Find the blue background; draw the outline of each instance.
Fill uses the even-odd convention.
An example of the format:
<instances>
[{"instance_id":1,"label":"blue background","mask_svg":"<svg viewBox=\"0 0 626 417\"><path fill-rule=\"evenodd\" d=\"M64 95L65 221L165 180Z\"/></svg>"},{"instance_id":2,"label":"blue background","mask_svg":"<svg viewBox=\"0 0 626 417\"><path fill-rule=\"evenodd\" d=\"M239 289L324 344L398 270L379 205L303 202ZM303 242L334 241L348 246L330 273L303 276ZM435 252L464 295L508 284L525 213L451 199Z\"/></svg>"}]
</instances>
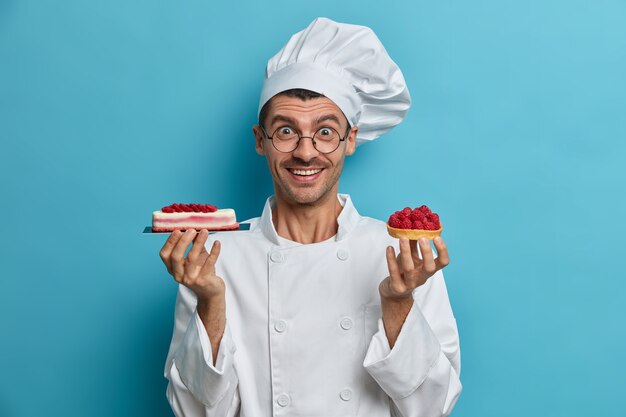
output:
<instances>
[{"instance_id":1,"label":"blue background","mask_svg":"<svg viewBox=\"0 0 626 417\"><path fill-rule=\"evenodd\" d=\"M254 153L252 130L266 60L317 15L373 27L404 73L415 102L405 122L380 140L360 148L347 162L339 190L350 193L362 214L384 219L397 208L426 203L441 214L452 261L445 274L461 333L463 393L453 416L624 416L626 283L623 267L626 202L626 1L558 0L393 1L239 2L117 0L44 2L0 0L1 269L0 322L2 369L0 381L0 416L170 416L162 373L172 328L176 287L157 258L163 237L141 235L153 210L174 202L206 202L237 209L240 219L257 216L272 188L264 159Z\"/></svg>"}]
</instances>

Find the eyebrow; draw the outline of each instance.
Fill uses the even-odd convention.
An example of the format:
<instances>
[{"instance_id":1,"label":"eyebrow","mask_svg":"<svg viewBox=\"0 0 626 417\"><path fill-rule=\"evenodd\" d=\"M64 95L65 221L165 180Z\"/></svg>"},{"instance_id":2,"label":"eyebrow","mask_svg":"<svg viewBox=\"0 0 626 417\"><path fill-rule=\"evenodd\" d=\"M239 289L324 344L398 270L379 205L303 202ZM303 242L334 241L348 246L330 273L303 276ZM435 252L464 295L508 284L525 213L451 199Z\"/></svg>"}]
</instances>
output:
<instances>
[{"instance_id":1,"label":"eyebrow","mask_svg":"<svg viewBox=\"0 0 626 417\"><path fill-rule=\"evenodd\" d=\"M276 122L281 121L289 123L291 125L295 125L296 123L295 119L285 116L280 115L276 115L272 117L272 118L269 125L270 126L274 125Z\"/></svg>"},{"instance_id":2,"label":"eyebrow","mask_svg":"<svg viewBox=\"0 0 626 417\"><path fill-rule=\"evenodd\" d=\"M341 125L341 123L338 117L332 114L327 114L318 118L316 122L317 124L321 124L322 122L330 120L335 122L339 125Z\"/></svg>"},{"instance_id":3,"label":"eyebrow","mask_svg":"<svg viewBox=\"0 0 626 417\"><path fill-rule=\"evenodd\" d=\"M296 120L290 117L280 115L273 116L269 125L271 126L277 122L282 121L288 123L293 126L297 124ZM316 124L320 124L325 121L333 121L339 125L342 125L338 117L332 114L328 114L319 117L316 121Z\"/></svg>"}]
</instances>

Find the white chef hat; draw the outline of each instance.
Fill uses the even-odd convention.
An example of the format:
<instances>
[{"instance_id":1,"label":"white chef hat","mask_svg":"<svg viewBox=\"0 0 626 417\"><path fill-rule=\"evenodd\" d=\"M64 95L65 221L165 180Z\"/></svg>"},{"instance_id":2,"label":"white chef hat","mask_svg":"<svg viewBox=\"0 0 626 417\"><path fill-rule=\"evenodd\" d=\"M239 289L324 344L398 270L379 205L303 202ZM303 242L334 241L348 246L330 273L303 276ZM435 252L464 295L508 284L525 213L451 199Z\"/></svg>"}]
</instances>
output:
<instances>
[{"instance_id":1,"label":"white chef hat","mask_svg":"<svg viewBox=\"0 0 626 417\"><path fill-rule=\"evenodd\" d=\"M411 99L403 75L373 31L369 27L340 23L321 17L316 19L305 29L293 35L284 47L268 61L259 106L259 114L264 104L275 95L286 90L299 88L313 91L322 94L334 102L343 112L352 126L358 126L357 145L373 140L392 128L403 120L410 106Z\"/></svg>"}]
</instances>

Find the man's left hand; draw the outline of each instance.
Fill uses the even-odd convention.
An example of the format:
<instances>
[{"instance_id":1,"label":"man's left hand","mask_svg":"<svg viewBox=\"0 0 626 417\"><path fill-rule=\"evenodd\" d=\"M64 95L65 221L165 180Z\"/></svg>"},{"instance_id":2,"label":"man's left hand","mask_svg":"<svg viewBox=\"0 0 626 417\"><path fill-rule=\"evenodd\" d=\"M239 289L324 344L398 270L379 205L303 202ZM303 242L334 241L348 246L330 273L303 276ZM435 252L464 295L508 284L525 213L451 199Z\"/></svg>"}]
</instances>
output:
<instances>
[{"instance_id":1,"label":"man's left hand","mask_svg":"<svg viewBox=\"0 0 626 417\"><path fill-rule=\"evenodd\" d=\"M446 246L442 238L437 236L433 241L439 257L435 258L429 240L423 238L418 241L400 238L400 254L396 257L394 248L390 246L387 248L386 255L390 275L380 283L379 290L381 297L390 300L401 300L411 297L414 289L422 285L439 270L443 268L449 264L449 258ZM418 243L421 254L421 259L417 247Z\"/></svg>"}]
</instances>

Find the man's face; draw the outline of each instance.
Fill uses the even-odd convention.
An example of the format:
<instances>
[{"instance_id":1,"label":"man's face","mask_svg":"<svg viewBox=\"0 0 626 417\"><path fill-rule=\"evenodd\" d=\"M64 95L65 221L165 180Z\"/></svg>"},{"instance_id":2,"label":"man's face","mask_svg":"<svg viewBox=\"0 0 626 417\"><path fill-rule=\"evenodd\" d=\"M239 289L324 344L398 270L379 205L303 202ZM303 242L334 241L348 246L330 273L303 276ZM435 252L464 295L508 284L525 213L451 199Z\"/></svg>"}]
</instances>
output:
<instances>
[{"instance_id":1,"label":"man's face","mask_svg":"<svg viewBox=\"0 0 626 417\"><path fill-rule=\"evenodd\" d=\"M310 137L322 127L334 128L343 137L348 127L344 114L332 101L325 97L303 100L295 97L275 96L272 100L268 114L264 123L267 134L271 135L280 127L288 126L306 138L301 139L296 149L291 152L285 153L276 150L258 125L253 128L256 141L256 149L258 153L266 156L277 197L288 203L307 205L314 205L322 202L337 193L339 179L343 166L345 156L354 153L357 128L353 127L346 138L333 153L323 154L316 150Z\"/></svg>"}]
</instances>

